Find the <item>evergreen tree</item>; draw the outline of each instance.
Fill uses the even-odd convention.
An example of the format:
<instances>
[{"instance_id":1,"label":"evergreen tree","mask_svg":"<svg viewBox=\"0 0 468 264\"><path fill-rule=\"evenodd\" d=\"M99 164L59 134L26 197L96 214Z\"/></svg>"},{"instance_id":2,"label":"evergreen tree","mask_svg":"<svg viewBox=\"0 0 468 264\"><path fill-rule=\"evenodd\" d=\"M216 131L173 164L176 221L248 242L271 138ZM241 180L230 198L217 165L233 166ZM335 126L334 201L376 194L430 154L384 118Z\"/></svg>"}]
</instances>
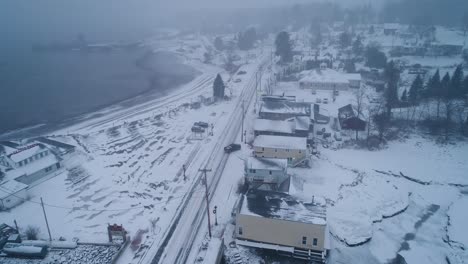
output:
<instances>
[{"instance_id":1,"label":"evergreen tree","mask_svg":"<svg viewBox=\"0 0 468 264\"><path fill-rule=\"evenodd\" d=\"M353 60L346 60L344 64L344 70L348 73L355 73L356 71L356 69L355 64Z\"/></svg>"},{"instance_id":2,"label":"evergreen tree","mask_svg":"<svg viewBox=\"0 0 468 264\"><path fill-rule=\"evenodd\" d=\"M420 75L419 74L413 82L410 88L408 98L409 96L409 102L414 105L418 103L421 97L421 93L423 88L423 81Z\"/></svg>"},{"instance_id":3,"label":"evergreen tree","mask_svg":"<svg viewBox=\"0 0 468 264\"><path fill-rule=\"evenodd\" d=\"M290 38L290 36L288 32L283 31L279 33L278 34L275 41L276 51L276 55L280 56L282 62L291 62L293 57L292 50L292 44Z\"/></svg>"},{"instance_id":4,"label":"evergreen tree","mask_svg":"<svg viewBox=\"0 0 468 264\"><path fill-rule=\"evenodd\" d=\"M465 97L465 99L468 95L468 76L466 76L464 81L463 83L464 91L463 89L463 94Z\"/></svg>"},{"instance_id":5,"label":"evergreen tree","mask_svg":"<svg viewBox=\"0 0 468 264\"><path fill-rule=\"evenodd\" d=\"M461 65L458 65L451 79L448 95L451 98L462 98L463 96L463 86L464 76L463 69Z\"/></svg>"},{"instance_id":6,"label":"evergreen tree","mask_svg":"<svg viewBox=\"0 0 468 264\"><path fill-rule=\"evenodd\" d=\"M217 74L213 84L213 95L216 99L220 99L224 98L224 94L225 86L221 76L219 75L221 74Z\"/></svg>"},{"instance_id":7,"label":"evergreen tree","mask_svg":"<svg viewBox=\"0 0 468 264\"><path fill-rule=\"evenodd\" d=\"M382 52L378 46L374 45L371 45L367 47L365 56L366 58L366 66L373 68L383 68L385 67L387 63L387 59L386 54Z\"/></svg>"},{"instance_id":8,"label":"evergreen tree","mask_svg":"<svg viewBox=\"0 0 468 264\"><path fill-rule=\"evenodd\" d=\"M407 90L405 88L404 92L403 92L400 100L403 102L407 102L408 100Z\"/></svg>"},{"instance_id":9,"label":"evergreen tree","mask_svg":"<svg viewBox=\"0 0 468 264\"><path fill-rule=\"evenodd\" d=\"M451 98L450 88L451 84L451 79L449 73L447 72L444 76L441 81L441 85L440 88L441 88L440 92L440 96L445 99L447 99Z\"/></svg>"},{"instance_id":10,"label":"evergreen tree","mask_svg":"<svg viewBox=\"0 0 468 264\"><path fill-rule=\"evenodd\" d=\"M384 75L386 79L387 85L385 92L386 106L387 114L389 118L391 115L391 109L397 106L399 102L398 97L398 86L400 79L400 71L393 61L390 61L387 65L384 72Z\"/></svg>"},{"instance_id":11,"label":"evergreen tree","mask_svg":"<svg viewBox=\"0 0 468 264\"><path fill-rule=\"evenodd\" d=\"M436 98L438 93L439 93L440 87L440 73L438 69L435 73L428 81L426 89L426 97L431 98Z\"/></svg>"},{"instance_id":12,"label":"evergreen tree","mask_svg":"<svg viewBox=\"0 0 468 264\"><path fill-rule=\"evenodd\" d=\"M256 40L257 40L257 34L255 28L252 28L254 27L248 29L244 32L240 32L238 35L238 45L239 49L244 50L248 50L253 48Z\"/></svg>"},{"instance_id":13,"label":"evergreen tree","mask_svg":"<svg viewBox=\"0 0 468 264\"><path fill-rule=\"evenodd\" d=\"M347 33L348 32L345 32L341 33L339 38L341 47L344 48L345 48L349 47L352 43L352 41L351 34Z\"/></svg>"},{"instance_id":14,"label":"evergreen tree","mask_svg":"<svg viewBox=\"0 0 468 264\"><path fill-rule=\"evenodd\" d=\"M360 55L363 53L364 47L362 43L361 38L359 35L353 43L352 49L355 54L359 56Z\"/></svg>"},{"instance_id":15,"label":"evergreen tree","mask_svg":"<svg viewBox=\"0 0 468 264\"><path fill-rule=\"evenodd\" d=\"M220 51L224 49L224 45L223 41L221 37L217 36L214 41L214 46L217 50L221 50Z\"/></svg>"}]
</instances>

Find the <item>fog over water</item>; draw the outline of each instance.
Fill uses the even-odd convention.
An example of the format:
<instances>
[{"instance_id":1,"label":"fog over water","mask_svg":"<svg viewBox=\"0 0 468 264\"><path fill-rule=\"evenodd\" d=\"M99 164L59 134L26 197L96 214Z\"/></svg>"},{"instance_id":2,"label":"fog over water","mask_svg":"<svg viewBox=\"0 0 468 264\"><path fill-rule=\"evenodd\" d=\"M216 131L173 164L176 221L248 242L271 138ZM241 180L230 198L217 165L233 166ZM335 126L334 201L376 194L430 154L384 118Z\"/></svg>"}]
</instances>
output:
<instances>
[{"instance_id":1,"label":"fog over water","mask_svg":"<svg viewBox=\"0 0 468 264\"><path fill-rule=\"evenodd\" d=\"M41 44L46 45L72 43L76 41L78 34L82 34L88 44L116 42L129 43L142 40L154 34L158 28L155 19L143 5L123 5L122 1L7 1L0 2L0 101L0 133L10 130L42 123L51 123L96 109L151 90L159 91L190 80L193 75L193 71L177 64L176 58L167 54L156 54L148 57L148 48L115 50L108 52L85 52L68 50L57 52L36 52L32 50L33 45ZM169 72L173 67L175 72Z\"/></svg>"}]
</instances>

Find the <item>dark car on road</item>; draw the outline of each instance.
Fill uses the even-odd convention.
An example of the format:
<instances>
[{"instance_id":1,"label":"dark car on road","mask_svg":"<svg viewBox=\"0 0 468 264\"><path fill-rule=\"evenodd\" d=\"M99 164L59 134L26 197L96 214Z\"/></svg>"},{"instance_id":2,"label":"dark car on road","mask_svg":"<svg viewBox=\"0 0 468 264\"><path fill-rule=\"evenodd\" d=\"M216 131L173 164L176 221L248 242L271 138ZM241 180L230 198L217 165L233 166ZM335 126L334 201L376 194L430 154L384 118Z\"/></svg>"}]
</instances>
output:
<instances>
[{"instance_id":1,"label":"dark car on road","mask_svg":"<svg viewBox=\"0 0 468 264\"><path fill-rule=\"evenodd\" d=\"M241 146L242 145L233 143L229 145L224 148L224 151L227 153L231 153L233 152L241 149Z\"/></svg>"},{"instance_id":2,"label":"dark car on road","mask_svg":"<svg viewBox=\"0 0 468 264\"><path fill-rule=\"evenodd\" d=\"M205 131L205 129L201 127L197 126L193 125L195 126L192 126L191 131L194 133L204 133Z\"/></svg>"},{"instance_id":3,"label":"dark car on road","mask_svg":"<svg viewBox=\"0 0 468 264\"><path fill-rule=\"evenodd\" d=\"M200 122L196 122L195 121L194 126L196 126L204 128L208 128L209 126L209 124L208 123L199 121Z\"/></svg>"}]
</instances>

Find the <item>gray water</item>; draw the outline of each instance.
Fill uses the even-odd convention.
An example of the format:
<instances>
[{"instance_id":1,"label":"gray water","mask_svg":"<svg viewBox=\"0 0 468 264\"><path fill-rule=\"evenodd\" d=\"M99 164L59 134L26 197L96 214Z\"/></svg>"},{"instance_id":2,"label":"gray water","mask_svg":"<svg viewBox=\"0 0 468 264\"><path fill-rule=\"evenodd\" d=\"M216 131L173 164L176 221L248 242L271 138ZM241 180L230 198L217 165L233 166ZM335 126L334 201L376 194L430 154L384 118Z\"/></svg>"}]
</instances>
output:
<instances>
[{"instance_id":1,"label":"gray water","mask_svg":"<svg viewBox=\"0 0 468 264\"><path fill-rule=\"evenodd\" d=\"M114 50L110 52L83 52L70 50L59 52L33 52L32 48L33 44L67 43L75 40L78 34L83 34L88 43L129 42L141 41L157 32L156 16L144 5L126 4L133 2L123 1L65 1L43 0L34 1L14 0L5 0L0 3L0 133L37 124L53 124L144 93L164 92L173 87L192 79L195 74L194 70L178 62L176 57L167 53L150 54L149 47L127 50Z\"/></svg>"}]
</instances>

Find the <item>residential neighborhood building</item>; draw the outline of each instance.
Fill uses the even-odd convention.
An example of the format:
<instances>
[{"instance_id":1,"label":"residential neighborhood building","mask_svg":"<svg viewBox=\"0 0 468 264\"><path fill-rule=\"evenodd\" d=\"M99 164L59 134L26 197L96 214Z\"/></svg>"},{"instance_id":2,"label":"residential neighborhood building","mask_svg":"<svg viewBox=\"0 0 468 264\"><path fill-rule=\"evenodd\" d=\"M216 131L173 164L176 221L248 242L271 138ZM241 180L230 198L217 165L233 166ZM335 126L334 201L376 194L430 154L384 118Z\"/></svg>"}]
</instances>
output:
<instances>
[{"instance_id":1,"label":"residential neighborhood building","mask_svg":"<svg viewBox=\"0 0 468 264\"><path fill-rule=\"evenodd\" d=\"M289 179L287 172L288 161L285 159L257 158L253 157L249 157L245 162L244 173L245 171L245 179L250 188L258 189L275 190L279 190L282 184Z\"/></svg>"},{"instance_id":2,"label":"residential neighborhood building","mask_svg":"<svg viewBox=\"0 0 468 264\"><path fill-rule=\"evenodd\" d=\"M384 28L383 30L384 34L388 36L389 35L396 35L399 29L400 29L400 25L397 23L386 23L384 24Z\"/></svg>"},{"instance_id":3,"label":"residential neighborhood building","mask_svg":"<svg viewBox=\"0 0 468 264\"><path fill-rule=\"evenodd\" d=\"M255 157L264 158L287 159L289 166L308 165L309 161L309 155L307 145L307 137L295 137L279 136L261 135L256 137L253 143L254 155Z\"/></svg>"},{"instance_id":4,"label":"residential neighborhood building","mask_svg":"<svg viewBox=\"0 0 468 264\"><path fill-rule=\"evenodd\" d=\"M14 180L10 180L0 184L0 211L10 209L23 202L27 199L27 191L28 185Z\"/></svg>"},{"instance_id":5,"label":"residential neighborhood building","mask_svg":"<svg viewBox=\"0 0 468 264\"><path fill-rule=\"evenodd\" d=\"M279 120L260 119L256 119L254 123L254 132L255 136L262 135L292 136L307 137L310 130L314 127L311 127L311 121L310 117L304 116L298 116L285 121Z\"/></svg>"},{"instance_id":6,"label":"residential neighborhood building","mask_svg":"<svg viewBox=\"0 0 468 264\"><path fill-rule=\"evenodd\" d=\"M356 74L344 73L331 69L322 69L318 70L314 70L304 71L300 73L299 87L303 89L341 91L351 89L356 89L360 88L361 82L361 75L357 73Z\"/></svg>"},{"instance_id":7,"label":"residential neighborhood building","mask_svg":"<svg viewBox=\"0 0 468 264\"><path fill-rule=\"evenodd\" d=\"M350 104L347 105L338 109L338 118L341 129L346 130L364 131L366 127L366 121L363 120L362 116L358 114L356 109Z\"/></svg>"},{"instance_id":8,"label":"residential neighborhood building","mask_svg":"<svg viewBox=\"0 0 468 264\"><path fill-rule=\"evenodd\" d=\"M323 262L329 249L329 235L326 218L326 211L324 207L311 203L304 203L284 193L258 190L250 190L241 199L238 205L238 210L236 214L236 225L235 233L236 243L240 245L269 250L303 259Z\"/></svg>"},{"instance_id":9,"label":"residential neighborhood building","mask_svg":"<svg viewBox=\"0 0 468 264\"><path fill-rule=\"evenodd\" d=\"M41 143L33 143L26 145L20 145L15 149L3 145L5 151L0 156L0 165L5 168L6 176L5 176L7 180L14 180L28 185L43 178L44 177L49 174L56 171L61 168L60 159L47 147Z\"/></svg>"},{"instance_id":10,"label":"residential neighborhood building","mask_svg":"<svg viewBox=\"0 0 468 264\"><path fill-rule=\"evenodd\" d=\"M278 120L284 120L300 116L305 116L310 117L311 111L311 103L284 101L271 102L273 101L262 101L260 105L259 112L259 118L263 119Z\"/></svg>"}]
</instances>

